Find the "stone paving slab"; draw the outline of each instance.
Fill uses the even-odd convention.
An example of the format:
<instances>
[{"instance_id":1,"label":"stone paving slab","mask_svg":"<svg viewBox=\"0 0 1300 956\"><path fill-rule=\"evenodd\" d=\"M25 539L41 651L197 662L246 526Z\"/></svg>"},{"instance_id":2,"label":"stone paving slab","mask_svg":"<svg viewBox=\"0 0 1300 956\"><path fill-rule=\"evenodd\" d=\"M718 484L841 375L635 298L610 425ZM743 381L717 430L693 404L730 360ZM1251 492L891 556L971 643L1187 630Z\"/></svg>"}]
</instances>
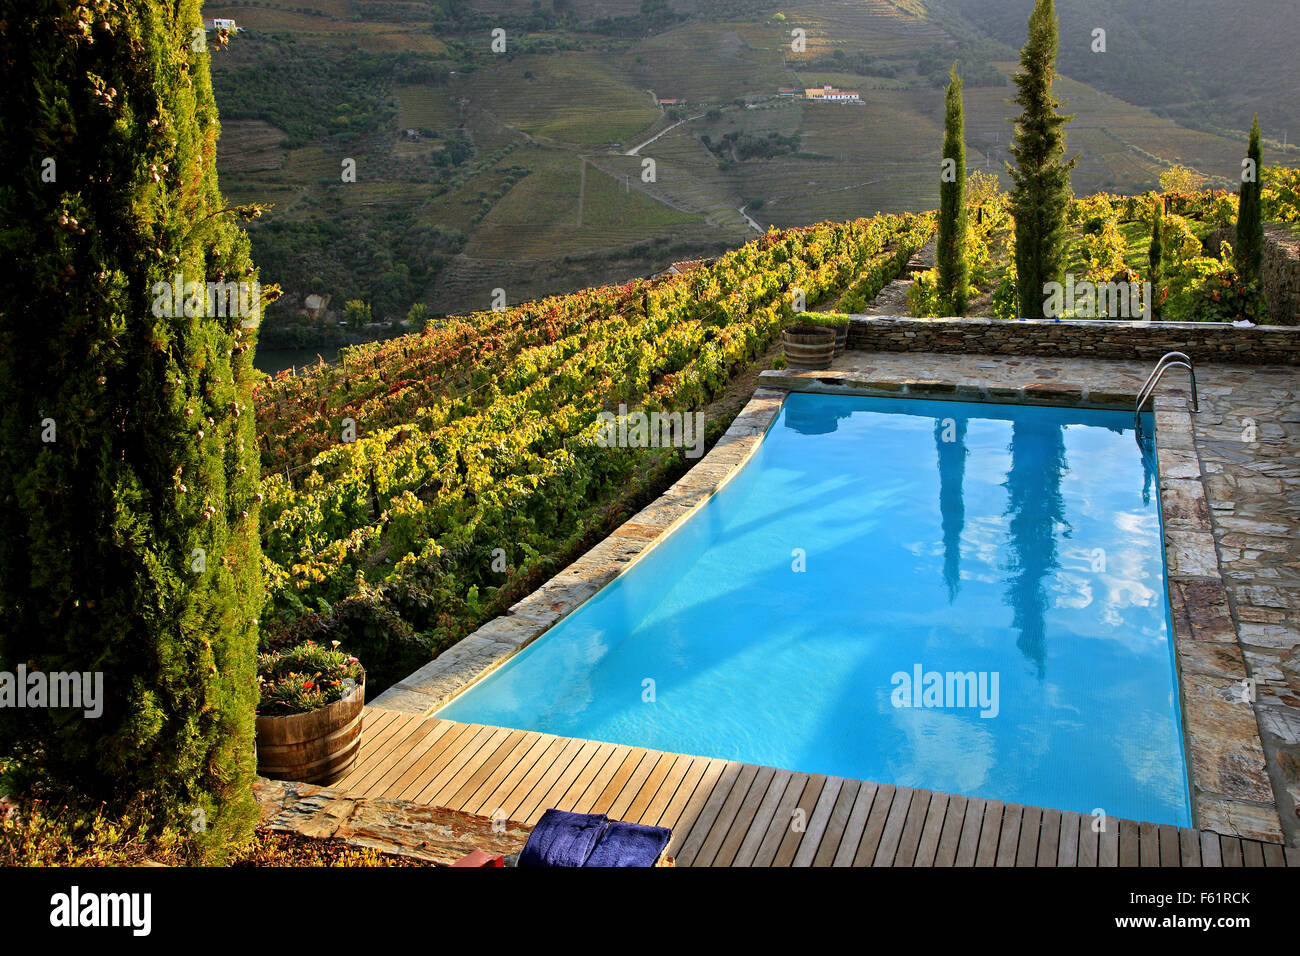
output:
<instances>
[{"instance_id":1,"label":"stone paving slab","mask_svg":"<svg viewBox=\"0 0 1300 956\"><path fill-rule=\"evenodd\" d=\"M338 791L308 784L259 778L254 787L263 829L321 839L338 839L354 845L449 866L475 849L494 855L510 855L521 851L532 828L516 821L499 820L412 802L351 796Z\"/></svg>"}]
</instances>

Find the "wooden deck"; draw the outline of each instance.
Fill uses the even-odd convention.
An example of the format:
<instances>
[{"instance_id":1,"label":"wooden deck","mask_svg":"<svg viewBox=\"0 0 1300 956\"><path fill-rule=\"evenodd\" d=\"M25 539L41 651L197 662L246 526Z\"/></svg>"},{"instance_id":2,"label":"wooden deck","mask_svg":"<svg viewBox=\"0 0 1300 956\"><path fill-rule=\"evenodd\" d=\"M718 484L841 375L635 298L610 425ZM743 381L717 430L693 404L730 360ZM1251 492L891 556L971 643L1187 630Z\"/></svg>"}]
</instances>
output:
<instances>
[{"instance_id":1,"label":"wooden deck","mask_svg":"<svg viewBox=\"0 0 1300 956\"><path fill-rule=\"evenodd\" d=\"M669 851L680 866L1059 866L1067 867L1300 866L1300 850L1211 832L1111 818L1104 833L1093 833L1091 816L916 789L510 729L462 723L367 707L359 760L353 771L330 789L357 796L404 800L533 825L547 808L603 813L615 819L666 827L674 831Z\"/></svg>"}]
</instances>

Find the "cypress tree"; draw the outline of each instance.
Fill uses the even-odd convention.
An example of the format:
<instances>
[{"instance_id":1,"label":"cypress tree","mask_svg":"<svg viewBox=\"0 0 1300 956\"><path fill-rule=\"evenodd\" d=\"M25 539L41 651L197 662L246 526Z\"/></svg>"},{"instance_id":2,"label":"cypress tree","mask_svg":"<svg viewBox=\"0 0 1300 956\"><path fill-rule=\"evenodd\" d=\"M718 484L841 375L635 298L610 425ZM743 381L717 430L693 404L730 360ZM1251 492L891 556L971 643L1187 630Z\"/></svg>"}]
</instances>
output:
<instances>
[{"instance_id":1,"label":"cypress tree","mask_svg":"<svg viewBox=\"0 0 1300 956\"><path fill-rule=\"evenodd\" d=\"M937 245L938 292L942 300L951 305L952 314L960 316L966 312L969 269L965 248L968 225L965 197L966 163L965 159L962 84L954 63L946 95L945 124Z\"/></svg>"},{"instance_id":2,"label":"cypress tree","mask_svg":"<svg viewBox=\"0 0 1300 956\"><path fill-rule=\"evenodd\" d=\"M160 829L194 833L197 849L209 860L251 832L257 619L263 597L258 530L259 471L252 411L252 349L259 293L245 235L219 194L215 163L218 128L198 0L76 3L59 0L0 0L0 67L5 77L0 126L11 170L0 183L0 251L10 267L0 271L0 671L102 672L101 715L88 719L81 709L0 709L0 753L13 757L14 781L144 816ZM223 301L242 282L244 306Z\"/></svg>"},{"instance_id":3,"label":"cypress tree","mask_svg":"<svg viewBox=\"0 0 1300 956\"><path fill-rule=\"evenodd\" d=\"M1059 101L1053 96L1052 87L1058 48L1058 25L1053 0L1038 0L1028 22L1028 39L1020 54L1021 71L1013 77L1019 91L1013 102L1022 107L1011 150L1017 164L1007 166L1014 183L1010 204L1015 223L1015 251L1019 313L1022 317L1037 318L1045 316L1045 284L1063 280L1067 206L1072 195L1069 174L1077 160L1064 161L1065 145L1064 125L1072 117L1058 113Z\"/></svg>"},{"instance_id":4,"label":"cypress tree","mask_svg":"<svg viewBox=\"0 0 1300 956\"><path fill-rule=\"evenodd\" d=\"M1159 320L1161 308L1159 300L1160 286L1163 280L1162 258L1163 254L1163 199L1157 197L1153 204L1152 230L1149 248L1149 274L1151 286L1151 312L1153 320Z\"/></svg>"},{"instance_id":5,"label":"cypress tree","mask_svg":"<svg viewBox=\"0 0 1300 956\"><path fill-rule=\"evenodd\" d=\"M1261 203L1262 158L1258 118L1255 114L1251 129L1247 156L1250 161L1244 168L1239 197L1239 208L1234 248L1234 264L1243 283L1258 283L1262 277L1264 240Z\"/></svg>"}]
</instances>

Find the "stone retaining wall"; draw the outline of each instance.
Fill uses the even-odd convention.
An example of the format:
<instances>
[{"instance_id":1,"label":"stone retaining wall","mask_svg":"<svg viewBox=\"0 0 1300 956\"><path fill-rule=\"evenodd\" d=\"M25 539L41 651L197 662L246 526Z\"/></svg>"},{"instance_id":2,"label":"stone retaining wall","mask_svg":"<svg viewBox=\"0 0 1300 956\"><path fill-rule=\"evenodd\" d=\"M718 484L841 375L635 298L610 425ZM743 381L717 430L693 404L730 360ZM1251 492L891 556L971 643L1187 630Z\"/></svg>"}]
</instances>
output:
<instances>
[{"instance_id":1,"label":"stone retaining wall","mask_svg":"<svg viewBox=\"0 0 1300 956\"><path fill-rule=\"evenodd\" d=\"M1170 350L1185 351L1196 362L1300 365L1300 326L1262 326L1240 329L1226 323L1168 323L1098 320L1003 320L983 318L953 318L921 319L899 316L854 316L849 330L848 348L866 351L929 352L1060 357L1155 360Z\"/></svg>"},{"instance_id":2,"label":"stone retaining wall","mask_svg":"<svg viewBox=\"0 0 1300 956\"><path fill-rule=\"evenodd\" d=\"M1300 244L1291 228L1266 225L1266 240L1263 260L1262 283L1271 318L1275 321L1284 321L1300 323Z\"/></svg>"}]
</instances>

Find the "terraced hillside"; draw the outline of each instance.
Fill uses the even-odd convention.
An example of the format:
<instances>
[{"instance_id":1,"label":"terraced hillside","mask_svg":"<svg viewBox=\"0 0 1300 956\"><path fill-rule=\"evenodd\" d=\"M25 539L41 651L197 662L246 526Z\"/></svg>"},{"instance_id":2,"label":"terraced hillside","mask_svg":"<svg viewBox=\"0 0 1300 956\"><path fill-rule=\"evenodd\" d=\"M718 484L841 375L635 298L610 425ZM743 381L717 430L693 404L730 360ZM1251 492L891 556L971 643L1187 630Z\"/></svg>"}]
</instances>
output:
<instances>
[{"instance_id":1,"label":"terraced hillside","mask_svg":"<svg viewBox=\"0 0 1300 956\"><path fill-rule=\"evenodd\" d=\"M219 155L223 185L234 201L274 204L253 229L254 252L267 280L280 282L287 294L268 313L264 343L295 316L309 292L332 296L332 323L347 300L366 301L377 319L401 320L414 302L446 315L485 308L498 288L511 304L569 289L649 275L675 260L711 255L746 241L759 229L934 207L943 98L933 76L958 59L965 74L969 165L997 172L1007 157L1014 46L981 33L981 17L953 0L799 0L789 6L760 0L676 0L666 5L627 0L569 0L558 3L398 0L232 0L205 6L205 16L232 16L246 29L213 57L224 132ZM1241 138L1194 130L1065 75L1058 86L1075 117L1068 131L1070 148L1082 154L1073 180L1077 191L1142 192L1174 163L1198 168L1222 186L1237 175ZM860 92L861 105L832 105L778 98L777 90L827 85ZM505 30L506 53L492 52L492 29ZM748 147L733 155L716 145L728 137ZM347 160L355 161L355 181L342 181ZM661 98L686 102L662 109ZM1286 159L1266 149L1267 163Z\"/></svg>"}]
</instances>

